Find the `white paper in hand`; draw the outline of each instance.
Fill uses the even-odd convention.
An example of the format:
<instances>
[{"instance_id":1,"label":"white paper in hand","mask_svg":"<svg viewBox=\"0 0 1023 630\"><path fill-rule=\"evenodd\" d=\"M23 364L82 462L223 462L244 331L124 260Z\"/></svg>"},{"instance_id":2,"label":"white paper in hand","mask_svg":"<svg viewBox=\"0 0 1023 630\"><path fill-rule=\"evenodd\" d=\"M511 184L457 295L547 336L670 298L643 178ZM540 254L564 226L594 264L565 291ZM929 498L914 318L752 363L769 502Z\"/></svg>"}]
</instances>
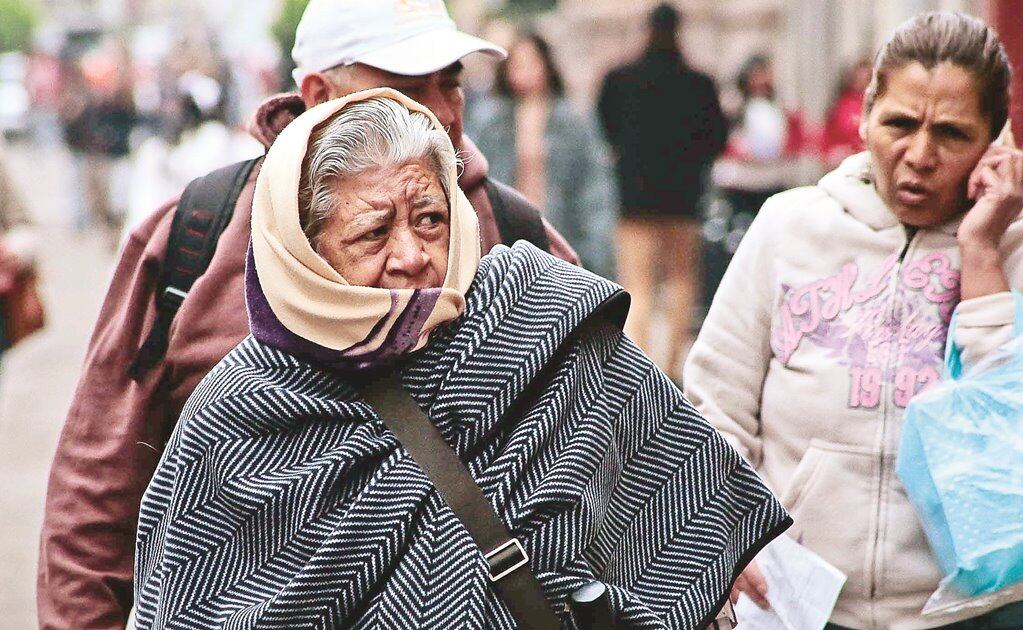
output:
<instances>
[{"instance_id":1,"label":"white paper in hand","mask_svg":"<svg viewBox=\"0 0 1023 630\"><path fill-rule=\"evenodd\" d=\"M781 535L762 550L755 559L767 582L768 588L767 598L771 606L769 610L763 610L745 595L741 595L735 609L738 622L737 630L820 630L827 623L840 591L846 580L845 575L814 553L785 535Z\"/></svg>"},{"instance_id":2,"label":"white paper in hand","mask_svg":"<svg viewBox=\"0 0 1023 630\"><path fill-rule=\"evenodd\" d=\"M789 630L789 626L771 609L762 609L747 596L743 593L739 597L738 601L734 608L737 621L736 630Z\"/></svg>"}]
</instances>

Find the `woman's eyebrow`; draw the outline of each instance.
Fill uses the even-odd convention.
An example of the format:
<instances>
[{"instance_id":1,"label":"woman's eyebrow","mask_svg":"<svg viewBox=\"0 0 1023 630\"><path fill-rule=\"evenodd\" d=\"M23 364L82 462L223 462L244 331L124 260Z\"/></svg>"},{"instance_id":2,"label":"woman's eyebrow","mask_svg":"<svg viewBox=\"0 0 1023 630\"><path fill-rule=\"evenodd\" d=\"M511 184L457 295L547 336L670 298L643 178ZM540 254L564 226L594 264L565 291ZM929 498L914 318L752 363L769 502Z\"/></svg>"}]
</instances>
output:
<instances>
[{"instance_id":1,"label":"woman's eyebrow","mask_svg":"<svg viewBox=\"0 0 1023 630\"><path fill-rule=\"evenodd\" d=\"M975 125L970 120L953 116L943 116L937 118L933 123L934 126L943 126L954 127L960 129L970 129Z\"/></svg>"},{"instance_id":2,"label":"woman's eyebrow","mask_svg":"<svg viewBox=\"0 0 1023 630\"><path fill-rule=\"evenodd\" d=\"M346 233L353 233L369 227L377 226L381 223L388 222L393 219L394 213L393 209L386 210L370 211L358 214L349 221L346 229Z\"/></svg>"},{"instance_id":3,"label":"woman's eyebrow","mask_svg":"<svg viewBox=\"0 0 1023 630\"><path fill-rule=\"evenodd\" d=\"M412 209L420 209L434 204L438 201L433 195L425 194L427 195L422 195L415 198L412 203Z\"/></svg>"},{"instance_id":4,"label":"woman's eyebrow","mask_svg":"<svg viewBox=\"0 0 1023 630\"><path fill-rule=\"evenodd\" d=\"M919 116L918 112L912 110L912 109L904 107L890 107L882 112L882 117L890 119L893 118L909 118L914 120L918 120Z\"/></svg>"}]
</instances>

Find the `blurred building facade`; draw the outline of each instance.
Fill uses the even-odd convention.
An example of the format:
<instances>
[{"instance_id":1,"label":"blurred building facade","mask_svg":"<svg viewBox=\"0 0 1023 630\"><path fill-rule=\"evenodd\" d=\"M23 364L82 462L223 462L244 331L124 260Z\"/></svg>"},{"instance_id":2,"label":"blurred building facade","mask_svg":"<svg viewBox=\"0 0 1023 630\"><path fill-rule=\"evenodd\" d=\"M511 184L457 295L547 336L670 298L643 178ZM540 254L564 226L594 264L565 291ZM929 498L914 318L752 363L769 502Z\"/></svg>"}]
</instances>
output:
<instances>
[{"instance_id":1,"label":"blurred building facade","mask_svg":"<svg viewBox=\"0 0 1023 630\"><path fill-rule=\"evenodd\" d=\"M775 60L778 83L783 101L802 107L813 119L822 117L832 98L842 70L861 57L871 56L897 25L914 14L931 10L958 10L985 17L990 13L988 0L740 0L672 0L684 15L683 48L692 64L714 76L723 87L731 84L743 62L753 54L765 53ZM583 103L591 101L605 72L635 56L643 45L646 15L660 0L559 0L552 11L536 19L540 30L552 40L571 94ZM454 0L450 3L459 19L472 23L503 3L498 0Z\"/></svg>"},{"instance_id":2,"label":"blurred building facade","mask_svg":"<svg viewBox=\"0 0 1023 630\"><path fill-rule=\"evenodd\" d=\"M721 0L671 0L684 13L683 46L692 64L714 76L722 87L731 85L741 64L751 55L764 52L775 60L778 85L784 102L801 107L813 119L820 119L830 102L842 70L858 58L871 55L899 23L914 14L930 10L960 10L994 20L998 0ZM464 29L482 31L488 18L512 6L552 7L533 19L541 32L551 40L572 96L582 104L591 102L605 72L636 55L643 44L646 14L660 0L446 0L455 18ZM77 29L115 30L149 25L175 35L214 33L224 54L235 59L289 53L275 50L267 33L282 4L281 0L38 0L50 31L72 32Z\"/></svg>"},{"instance_id":3,"label":"blurred building facade","mask_svg":"<svg viewBox=\"0 0 1023 630\"><path fill-rule=\"evenodd\" d=\"M263 30L273 20L279 8L280 0L221 0L217 2L209 2L202 0L37 0L43 14L49 22L67 28L93 26L110 30L145 23L168 22L174 23L197 22L215 28L247 30L250 24L259 24Z\"/></svg>"},{"instance_id":4,"label":"blurred building facade","mask_svg":"<svg viewBox=\"0 0 1023 630\"><path fill-rule=\"evenodd\" d=\"M213 2L202 0L37 0L43 18L38 39L48 42L66 42L78 36L88 40L88 34L117 35L129 40L142 33L140 47L170 46L172 42L183 38L216 40L216 44L227 56L240 56L244 54L275 55L279 53L272 45L269 29L280 8L281 0L220 0Z\"/></svg>"}]
</instances>

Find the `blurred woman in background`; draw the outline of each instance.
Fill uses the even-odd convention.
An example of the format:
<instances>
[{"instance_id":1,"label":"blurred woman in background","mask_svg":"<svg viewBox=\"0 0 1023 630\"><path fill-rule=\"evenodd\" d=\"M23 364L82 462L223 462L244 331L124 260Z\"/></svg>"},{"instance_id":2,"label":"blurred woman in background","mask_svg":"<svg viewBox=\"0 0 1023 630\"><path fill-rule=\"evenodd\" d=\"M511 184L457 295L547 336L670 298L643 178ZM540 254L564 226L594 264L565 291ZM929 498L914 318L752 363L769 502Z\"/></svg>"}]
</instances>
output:
<instances>
[{"instance_id":1,"label":"blurred woman in background","mask_svg":"<svg viewBox=\"0 0 1023 630\"><path fill-rule=\"evenodd\" d=\"M579 254L584 267L606 278L616 277L612 241L617 208L606 150L592 121L575 110L564 95L564 85L547 42L534 31L520 34L510 47L508 59L499 67L496 86L497 97L479 102L469 122L470 134L489 161L491 175L496 179L513 185L543 212L548 221L564 235Z\"/></svg>"},{"instance_id":2,"label":"blurred woman in background","mask_svg":"<svg viewBox=\"0 0 1023 630\"><path fill-rule=\"evenodd\" d=\"M711 205L705 226L704 277L704 301L709 306L732 257L757 213L767 199L787 188L808 183L800 178L801 159L811 142L802 115L796 110L785 109L777 98L773 63L765 55L754 55L744 64L736 81L737 92L733 92L726 106L732 125L725 153L714 165L713 180L719 192L719 202Z\"/></svg>"},{"instance_id":3,"label":"blurred woman in background","mask_svg":"<svg viewBox=\"0 0 1023 630\"><path fill-rule=\"evenodd\" d=\"M809 136L804 119L798 110L785 109L777 97L773 62L766 55L754 55L744 64L736 80L740 101L736 110L731 113L732 127L724 155L715 166L715 183L723 189L736 214L747 212L753 215L770 196L799 183L796 159L808 148Z\"/></svg>"},{"instance_id":4,"label":"blurred woman in background","mask_svg":"<svg viewBox=\"0 0 1023 630\"><path fill-rule=\"evenodd\" d=\"M846 71L838 88L835 99L828 112L823 131L820 151L823 162L830 169L837 167L845 158L863 150L864 146L859 130L863 110L864 94L871 80L872 68L872 61L864 58L859 60Z\"/></svg>"}]
</instances>

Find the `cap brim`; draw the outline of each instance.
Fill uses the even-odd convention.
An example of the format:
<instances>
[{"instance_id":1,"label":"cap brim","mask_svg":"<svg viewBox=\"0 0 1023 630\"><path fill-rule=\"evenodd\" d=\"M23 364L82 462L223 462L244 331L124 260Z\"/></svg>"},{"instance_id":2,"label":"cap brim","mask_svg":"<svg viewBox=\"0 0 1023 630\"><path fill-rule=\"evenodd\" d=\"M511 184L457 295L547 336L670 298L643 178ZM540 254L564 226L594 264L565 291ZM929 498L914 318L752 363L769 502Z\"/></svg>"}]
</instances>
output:
<instances>
[{"instance_id":1,"label":"cap brim","mask_svg":"<svg viewBox=\"0 0 1023 630\"><path fill-rule=\"evenodd\" d=\"M443 69L472 53L484 53L502 59L508 55L503 48L479 38L455 30L437 30L414 36L360 57L354 61L395 74L413 76L426 75Z\"/></svg>"}]
</instances>

